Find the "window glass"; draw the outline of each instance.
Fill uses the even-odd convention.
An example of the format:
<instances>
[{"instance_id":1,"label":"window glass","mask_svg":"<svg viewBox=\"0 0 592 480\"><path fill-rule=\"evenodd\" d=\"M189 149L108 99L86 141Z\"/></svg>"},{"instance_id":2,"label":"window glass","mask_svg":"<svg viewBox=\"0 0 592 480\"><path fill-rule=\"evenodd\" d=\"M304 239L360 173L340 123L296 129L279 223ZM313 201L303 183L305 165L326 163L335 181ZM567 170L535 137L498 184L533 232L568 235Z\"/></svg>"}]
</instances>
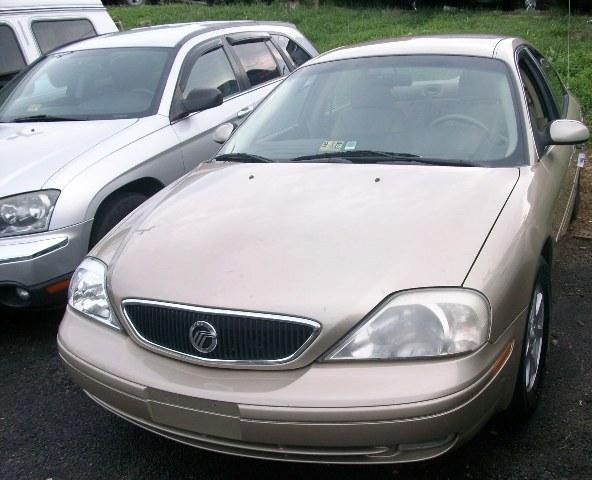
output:
<instances>
[{"instance_id":1,"label":"window glass","mask_svg":"<svg viewBox=\"0 0 592 480\"><path fill-rule=\"evenodd\" d=\"M563 114L565 107L564 103L566 98L566 93L567 93L559 76L548 60L543 57L541 57L539 61L540 66L547 78L549 87L553 96L554 101L557 107L557 111Z\"/></svg>"},{"instance_id":2,"label":"window glass","mask_svg":"<svg viewBox=\"0 0 592 480\"><path fill-rule=\"evenodd\" d=\"M516 95L507 65L498 60L472 57L433 55L410 55L350 59L305 66L288 77L249 117L248 128L238 129L220 153L245 153L262 156L276 161L289 161L298 157L331 153L363 151L391 152L405 156L474 162L486 166L524 165L521 124L517 115Z\"/></svg>"},{"instance_id":3,"label":"window glass","mask_svg":"<svg viewBox=\"0 0 592 480\"><path fill-rule=\"evenodd\" d=\"M273 35L272 37L283 50L292 60L297 67L309 60L311 56L295 42L287 37L280 35Z\"/></svg>"},{"instance_id":4,"label":"window glass","mask_svg":"<svg viewBox=\"0 0 592 480\"><path fill-rule=\"evenodd\" d=\"M290 73L290 70L284 59L276 47L273 43L268 41L266 44L273 54L280 71L281 76L284 76Z\"/></svg>"},{"instance_id":5,"label":"window glass","mask_svg":"<svg viewBox=\"0 0 592 480\"><path fill-rule=\"evenodd\" d=\"M32 29L40 50L44 54L52 50L68 43L96 36L96 32L91 22L86 19L75 19L69 20L34 21L32 25Z\"/></svg>"},{"instance_id":6,"label":"window glass","mask_svg":"<svg viewBox=\"0 0 592 480\"><path fill-rule=\"evenodd\" d=\"M12 29L6 25L0 25L0 76L19 71L27 65L21 51L15 35Z\"/></svg>"},{"instance_id":7,"label":"window glass","mask_svg":"<svg viewBox=\"0 0 592 480\"><path fill-rule=\"evenodd\" d=\"M189 74L180 86L180 94L186 96L192 89L200 89L217 88L225 98L239 91L239 87L234 72L224 51L221 47L199 56L190 69Z\"/></svg>"},{"instance_id":8,"label":"window glass","mask_svg":"<svg viewBox=\"0 0 592 480\"><path fill-rule=\"evenodd\" d=\"M0 122L9 122L30 117L44 117L49 121L57 121L61 118L80 120L135 118L148 115L155 111L172 49L166 48L110 48L51 54L31 68L19 81L0 91Z\"/></svg>"},{"instance_id":9,"label":"window glass","mask_svg":"<svg viewBox=\"0 0 592 480\"><path fill-rule=\"evenodd\" d=\"M269 81L280 76L280 72L272 54L265 43L261 41L256 42L242 43L233 46L246 73L252 87L253 86Z\"/></svg>"},{"instance_id":10,"label":"window glass","mask_svg":"<svg viewBox=\"0 0 592 480\"><path fill-rule=\"evenodd\" d=\"M527 104L532 125L540 133L544 132L551 119L551 116L545 103L543 95L537 82L537 79L533 71L523 58L519 63L519 68L524 87Z\"/></svg>"}]
</instances>

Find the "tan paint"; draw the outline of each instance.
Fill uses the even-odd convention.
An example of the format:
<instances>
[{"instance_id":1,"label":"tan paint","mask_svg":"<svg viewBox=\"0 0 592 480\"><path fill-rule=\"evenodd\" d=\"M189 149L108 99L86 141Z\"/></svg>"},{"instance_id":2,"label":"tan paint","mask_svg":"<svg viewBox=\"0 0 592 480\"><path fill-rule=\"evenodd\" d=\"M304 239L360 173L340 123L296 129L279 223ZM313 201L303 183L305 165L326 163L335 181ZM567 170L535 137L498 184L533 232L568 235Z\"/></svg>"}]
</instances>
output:
<instances>
[{"instance_id":1,"label":"tan paint","mask_svg":"<svg viewBox=\"0 0 592 480\"><path fill-rule=\"evenodd\" d=\"M126 298L144 298L196 305L284 314L314 319L322 325L321 334L303 355L288 365L245 369L213 368L169 358L140 346L132 336L106 328L68 308L59 332L59 351L73 377L100 405L144 428L177 441L207 449L251 457L310 462L375 463L405 462L435 457L465 442L497 411L507 407L512 396L520 360L528 305L540 255L546 242L565 227L565 218L572 212L575 180L571 147L552 146L539 158L522 96L521 113L525 122L528 157L523 167L499 169L378 165L303 164L239 165L207 163L139 208L91 253L109 265L108 279L112 303L121 320L121 301ZM390 293L411 288L460 285L482 291L493 307L490 342L469 355L431 360L325 363L315 361ZM525 42L485 36L473 42L452 35L431 43L440 51L497 57L507 63L520 83L514 62L514 50ZM428 53L430 42L424 38L417 42L407 39L366 45L359 50L361 55L406 53ZM341 49L313 61L353 56L356 50ZM568 117L580 119L579 105L572 98Z\"/></svg>"}]
</instances>

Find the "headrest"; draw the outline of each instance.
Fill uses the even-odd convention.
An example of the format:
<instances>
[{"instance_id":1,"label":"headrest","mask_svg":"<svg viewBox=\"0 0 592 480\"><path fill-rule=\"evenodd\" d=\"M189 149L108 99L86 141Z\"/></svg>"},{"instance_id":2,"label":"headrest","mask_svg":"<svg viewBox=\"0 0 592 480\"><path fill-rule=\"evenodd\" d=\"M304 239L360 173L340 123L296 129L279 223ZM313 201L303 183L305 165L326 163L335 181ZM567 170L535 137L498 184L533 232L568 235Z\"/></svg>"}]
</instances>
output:
<instances>
[{"instance_id":1,"label":"headrest","mask_svg":"<svg viewBox=\"0 0 592 480\"><path fill-rule=\"evenodd\" d=\"M364 77L358 78L358 81L352 85L351 91L352 101L352 106L356 108L389 108L392 98L391 90L393 85L391 80L384 77Z\"/></svg>"},{"instance_id":2,"label":"headrest","mask_svg":"<svg viewBox=\"0 0 592 480\"><path fill-rule=\"evenodd\" d=\"M458 86L459 90L458 94L460 98L467 100L480 101L495 100L499 100L499 74L491 72L475 70L465 70L461 75Z\"/></svg>"}]
</instances>

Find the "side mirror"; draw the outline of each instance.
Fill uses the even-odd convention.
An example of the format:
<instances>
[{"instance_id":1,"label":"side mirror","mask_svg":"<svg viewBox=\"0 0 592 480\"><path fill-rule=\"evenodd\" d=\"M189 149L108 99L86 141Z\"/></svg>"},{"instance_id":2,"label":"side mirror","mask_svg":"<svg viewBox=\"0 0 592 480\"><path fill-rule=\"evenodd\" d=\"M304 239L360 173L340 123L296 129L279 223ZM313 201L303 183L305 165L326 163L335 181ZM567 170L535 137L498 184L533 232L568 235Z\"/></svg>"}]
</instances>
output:
<instances>
[{"instance_id":1,"label":"side mirror","mask_svg":"<svg viewBox=\"0 0 592 480\"><path fill-rule=\"evenodd\" d=\"M222 93L217 89L215 88L211 89L192 89L185 98L179 103L174 116L171 120L177 120L190 114L219 106L223 103Z\"/></svg>"},{"instance_id":2,"label":"side mirror","mask_svg":"<svg viewBox=\"0 0 592 480\"><path fill-rule=\"evenodd\" d=\"M221 144L224 144L229 138L233 132L235 127L232 123L225 123L220 125L214 130L213 137L214 142Z\"/></svg>"},{"instance_id":3,"label":"side mirror","mask_svg":"<svg viewBox=\"0 0 592 480\"><path fill-rule=\"evenodd\" d=\"M549 127L549 132L548 136L550 145L575 145L584 143L590 138L590 133L587 127L579 121L573 120L560 119L552 122Z\"/></svg>"}]
</instances>

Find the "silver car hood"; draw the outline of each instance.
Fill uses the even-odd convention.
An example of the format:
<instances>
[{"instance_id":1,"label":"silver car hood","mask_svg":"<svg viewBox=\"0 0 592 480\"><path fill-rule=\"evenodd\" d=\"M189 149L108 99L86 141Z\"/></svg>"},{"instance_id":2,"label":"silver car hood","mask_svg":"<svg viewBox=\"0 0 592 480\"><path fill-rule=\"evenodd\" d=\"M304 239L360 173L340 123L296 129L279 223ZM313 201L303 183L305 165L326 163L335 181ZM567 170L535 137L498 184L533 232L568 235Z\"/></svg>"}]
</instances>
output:
<instances>
[{"instance_id":1,"label":"silver car hood","mask_svg":"<svg viewBox=\"0 0 592 480\"><path fill-rule=\"evenodd\" d=\"M330 345L392 292L419 287L461 285L489 232L519 177L518 168L475 168L403 165L301 164L227 164L217 168L206 164L167 189L137 212L93 252L110 264L109 275L113 299L118 303L125 298L139 298L242 310L280 313L315 319L322 323L325 342Z\"/></svg>"},{"instance_id":2,"label":"silver car hood","mask_svg":"<svg viewBox=\"0 0 592 480\"><path fill-rule=\"evenodd\" d=\"M14 124L16 123L0 124L0 197L41 189L48 179L67 164L102 142L135 123L135 119L112 120L81 122L47 122Z\"/></svg>"}]
</instances>

